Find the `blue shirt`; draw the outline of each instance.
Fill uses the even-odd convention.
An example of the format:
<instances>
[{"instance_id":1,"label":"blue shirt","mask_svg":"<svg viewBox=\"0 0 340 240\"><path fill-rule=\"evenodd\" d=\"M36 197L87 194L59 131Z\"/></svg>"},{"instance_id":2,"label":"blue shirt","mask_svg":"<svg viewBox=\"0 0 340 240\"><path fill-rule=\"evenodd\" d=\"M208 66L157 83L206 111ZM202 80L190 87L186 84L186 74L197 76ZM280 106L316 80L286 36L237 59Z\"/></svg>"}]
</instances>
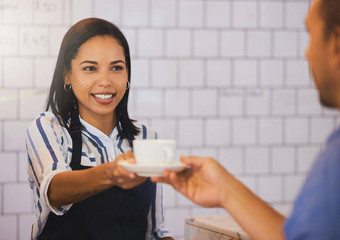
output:
<instances>
[{"instance_id":1,"label":"blue shirt","mask_svg":"<svg viewBox=\"0 0 340 240\"><path fill-rule=\"evenodd\" d=\"M70 208L72 204L56 208L50 204L47 194L49 185L52 178L55 174L66 171L71 171L70 164L72 156L72 139L66 128L61 126L57 118L53 113L45 112L40 115L31 123L26 132L26 144L28 159L27 171L29 176L29 181L33 194L36 213L36 219L32 226L31 239L36 239L41 232L45 225L50 212L60 215L65 214ZM132 150L127 140L119 137L117 128L115 128L109 136L106 135L80 118L83 127L82 134L82 150L81 165L86 166L96 166L107 162L114 161L117 156L125 152ZM162 188L161 184L157 184L156 195L154 202L155 206L154 216L151 216L151 206L148 217L148 227L145 239L154 239L156 235L160 238L170 236L169 232L164 225L164 220L162 202ZM136 126L142 131L134 138L157 138L156 132L137 122Z\"/></svg>"},{"instance_id":2,"label":"blue shirt","mask_svg":"<svg viewBox=\"0 0 340 240\"><path fill-rule=\"evenodd\" d=\"M284 231L287 239L319 239L340 239L340 129L338 129L330 136L324 149L318 157L313 167L308 175L304 184L297 198L291 215L286 221L284 227Z\"/></svg>"}]
</instances>

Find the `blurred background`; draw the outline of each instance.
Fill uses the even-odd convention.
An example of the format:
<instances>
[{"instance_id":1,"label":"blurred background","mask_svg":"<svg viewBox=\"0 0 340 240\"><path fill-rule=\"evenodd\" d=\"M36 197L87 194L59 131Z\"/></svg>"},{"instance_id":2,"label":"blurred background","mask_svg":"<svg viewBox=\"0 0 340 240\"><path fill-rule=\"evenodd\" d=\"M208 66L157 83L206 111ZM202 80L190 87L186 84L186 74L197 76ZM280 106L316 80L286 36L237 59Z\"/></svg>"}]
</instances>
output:
<instances>
[{"instance_id":1,"label":"blurred background","mask_svg":"<svg viewBox=\"0 0 340 240\"><path fill-rule=\"evenodd\" d=\"M184 155L210 156L217 159L252 190L281 212L289 213L292 203L311 165L328 135L339 123L338 113L321 107L303 53L308 43L308 35L304 27L304 19L309 7L309 0L58 0L0 0L0 239L9 240L29 239L30 228L34 218L32 198L27 179L24 134L28 125L44 108L48 89L51 82L58 52L63 36L70 26L81 19L94 16L106 19L119 26L127 38L131 48L132 62L131 94L129 101L130 115L155 129L162 138L177 139L177 156ZM184 239L184 220L186 216L228 214L221 209L203 209L191 203L168 186L164 186L164 206L167 225L176 239Z\"/></svg>"}]
</instances>

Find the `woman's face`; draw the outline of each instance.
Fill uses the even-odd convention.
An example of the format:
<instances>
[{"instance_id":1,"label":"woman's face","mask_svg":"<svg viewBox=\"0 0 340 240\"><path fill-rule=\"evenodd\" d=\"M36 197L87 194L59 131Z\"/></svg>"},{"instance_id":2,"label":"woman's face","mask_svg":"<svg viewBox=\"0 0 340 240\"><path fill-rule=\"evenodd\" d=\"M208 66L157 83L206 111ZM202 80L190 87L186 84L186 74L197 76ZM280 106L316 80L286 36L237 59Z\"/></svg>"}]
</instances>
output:
<instances>
[{"instance_id":1,"label":"woman's face","mask_svg":"<svg viewBox=\"0 0 340 240\"><path fill-rule=\"evenodd\" d=\"M124 53L123 49L116 39L110 36L96 36L86 41L78 50L78 54L71 62L71 70L65 75L65 84L71 84L74 93L78 101L79 113L84 120L90 123L105 118L110 118L115 119L114 111L124 95L126 90L128 78L128 71L126 67Z\"/></svg>"}]
</instances>

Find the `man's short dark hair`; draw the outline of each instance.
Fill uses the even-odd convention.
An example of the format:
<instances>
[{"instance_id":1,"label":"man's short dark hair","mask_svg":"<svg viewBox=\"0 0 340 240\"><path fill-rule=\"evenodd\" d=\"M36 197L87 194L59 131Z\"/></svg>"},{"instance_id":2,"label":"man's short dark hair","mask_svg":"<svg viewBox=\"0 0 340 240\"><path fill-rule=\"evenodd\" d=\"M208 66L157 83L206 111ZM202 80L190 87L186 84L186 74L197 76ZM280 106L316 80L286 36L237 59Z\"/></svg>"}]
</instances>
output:
<instances>
[{"instance_id":1,"label":"man's short dark hair","mask_svg":"<svg viewBox=\"0 0 340 240\"><path fill-rule=\"evenodd\" d=\"M324 33L325 38L328 39L330 35L336 26L340 26L340 0L322 0L320 10L321 16L325 22Z\"/></svg>"}]
</instances>

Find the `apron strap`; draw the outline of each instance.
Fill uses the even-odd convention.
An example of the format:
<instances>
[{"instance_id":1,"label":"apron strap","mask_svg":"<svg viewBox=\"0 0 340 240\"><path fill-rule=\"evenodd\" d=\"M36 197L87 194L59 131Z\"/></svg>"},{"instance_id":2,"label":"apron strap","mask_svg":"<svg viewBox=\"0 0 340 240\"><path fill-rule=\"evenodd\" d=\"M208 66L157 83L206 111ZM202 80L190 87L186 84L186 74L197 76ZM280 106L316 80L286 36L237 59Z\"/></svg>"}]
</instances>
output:
<instances>
[{"instance_id":1,"label":"apron strap","mask_svg":"<svg viewBox=\"0 0 340 240\"><path fill-rule=\"evenodd\" d=\"M69 131L70 134L72 139L72 157L70 165L72 169L72 170L76 170L81 169L80 166L82 150L82 138L81 134L82 126L79 117L78 107L71 112L71 123Z\"/></svg>"}]
</instances>

